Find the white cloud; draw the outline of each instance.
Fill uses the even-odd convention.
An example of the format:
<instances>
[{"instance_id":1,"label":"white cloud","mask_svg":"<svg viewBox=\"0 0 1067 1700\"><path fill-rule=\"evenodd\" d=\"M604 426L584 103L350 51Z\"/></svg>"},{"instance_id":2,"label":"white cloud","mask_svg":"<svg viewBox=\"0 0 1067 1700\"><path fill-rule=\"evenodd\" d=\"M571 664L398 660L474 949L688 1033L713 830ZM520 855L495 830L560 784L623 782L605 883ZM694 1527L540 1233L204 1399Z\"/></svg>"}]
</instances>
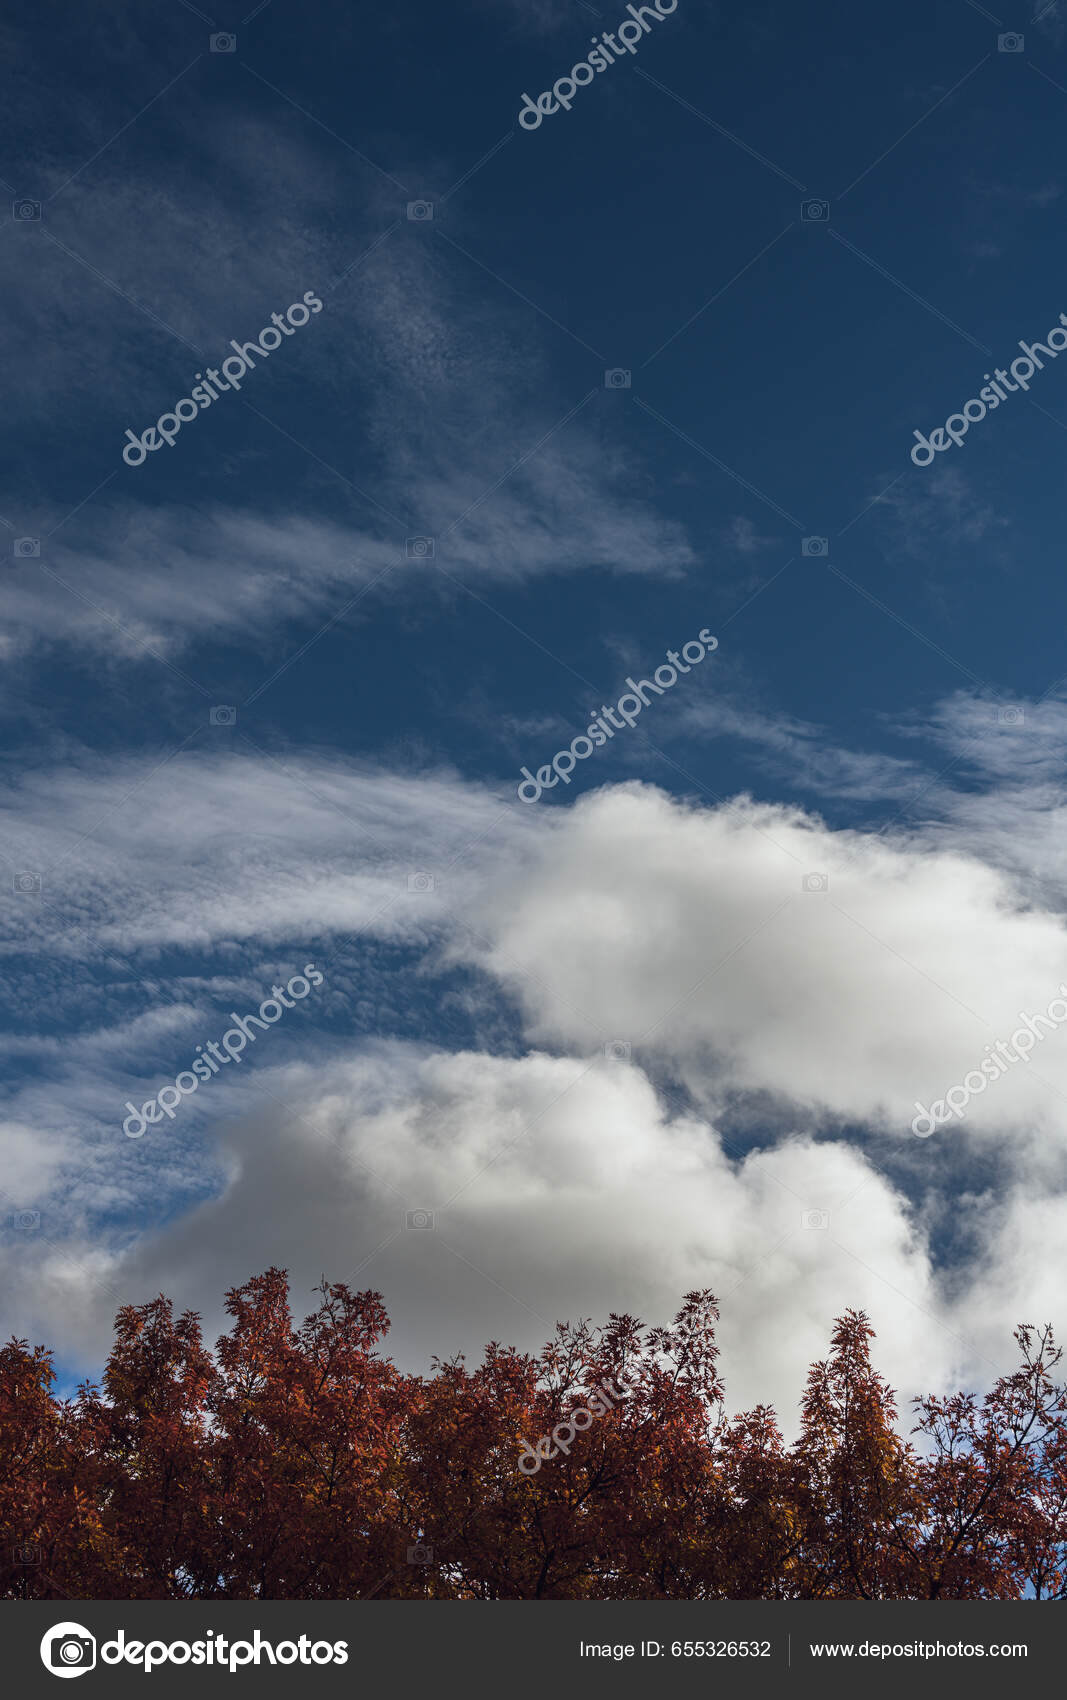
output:
<instances>
[{"instance_id":1,"label":"white cloud","mask_svg":"<svg viewBox=\"0 0 1067 1700\"><path fill-rule=\"evenodd\" d=\"M962 469L951 465L936 467L926 479L892 486L878 497L874 506L891 516L902 549L911 556L928 561L932 554L943 556L946 547L972 546L984 540L995 542L999 534L1009 527L1010 521L985 500ZM976 381L975 394L980 386Z\"/></svg>"},{"instance_id":2,"label":"white cloud","mask_svg":"<svg viewBox=\"0 0 1067 1700\"><path fill-rule=\"evenodd\" d=\"M906 798L916 793L923 773L917 763L883 752L859 751L842 747L828 738L824 728L795 717L764 712L745 703L736 687L731 695L717 691L714 702L684 700L679 717L680 728L706 739L734 738L749 746L765 768L796 791L853 800Z\"/></svg>"},{"instance_id":3,"label":"white cloud","mask_svg":"<svg viewBox=\"0 0 1067 1700\"><path fill-rule=\"evenodd\" d=\"M926 733L952 754L963 757L972 770L1003 787L1028 792L1033 803L1049 800L1049 793L1037 794L1035 787L1061 781L1067 776L1067 703L1056 697L1033 702L995 702L960 690L939 702L926 724Z\"/></svg>"},{"instance_id":4,"label":"white cloud","mask_svg":"<svg viewBox=\"0 0 1067 1700\"><path fill-rule=\"evenodd\" d=\"M913 812L923 823L924 838L932 844L957 845L969 855L1006 872L1022 904L1067 913L1067 802L1064 795L1066 710L1062 697L993 702L983 695L960 691L939 702L925 719L914 716L897 730L930 741L938 751L936 769L916 791ZM942 751L953 758L945 768Z\"/></svg>"},{"instance_id":5,"label":"white cloud","mask_svg":"<svg viewBox=\"0 0 1067 1700\"><path fill-rule=\"evenodd\" d=\"M554 832L533 843L528 863L487 892L481 929L493 942L479 958L519 999L531 1038L583 1050L607 1036L622 1038L679 1070L695 1092L768 1091L816 1116L841 1117L903 1135L915 1113L914 1099L938 1095L981 1061L985 1045L1017 1028L1019 1010L1043 1010L1064 978L1065 934L1060 917L1019 910L1010 881L960 851L854 832L834 832L802 812L744 802L733 808L697 809L635 784L589 795L554 818ZM964 1135L1050 1141L1058 1156L1067 1155L1067 1034L1047 1039L1030 1067L1019 1067L971 1106ZM801 889L809 872L828 876L828 892Z\"/></svg>"},{"instance_id":6,"label":"white cloud","mask_svg":"<svg viewBox=\"0 0 1067 1700\"><path fill-rule=\"evenodd\" d=\"M680 525L661 518L638 492L628 457L605 454L596 420L603 376L592 363L566 392L545 379L557 333L490 275L472 271L470 259L403 217L404 193L264 92L286 115L281 129L212 114L199 124L177 104L171 121L189 124L205 166L194 206L176 184L120 169L110 155L58 197L45 222L17 229L0 254L14 310L1 348L10 382L29 407L79 409L75 461L87 483L45 505L29 506L22 476L3 505L23 534L44 539L40 560L19 559L7 574L0 658L59 642L128 661L149 646L172 657L204 640L264 646L286 626L330 616L383 572L376 594L391 594L417 577L421 595L450 594L449 580L512 580L591 568L671 577L696 560ZM127 427L139 433L191 392L195 372L221 360L311 288L326 310L201 415L134 470L121 461ZM408 536L438 538L434 577L405 554ZM173 499L173 479L194 470L204 492L195 510ZM357 472L336 435L356 425L368 449ZM475 250L480 242L442 202L439 215ZM342 247L332 213L340 200L353 209ZM96 501L75 507L109 472L117 476ZM442 166L441 185L455 177L455 161ZM257 252L254 272L234 256ZM65 453L53 429L49 453Z\"/></svg>"},{"instance_id":7,"label":"white cloud","mask_svg":"<svg viewBox=\"0 0 1067 1700\"><path fill-rule=\"evenodd\" d=\"M260 946L371 925L384 936L437 930L446 904L453 907L470 876L470 855L496 855L503 835L522 837L535 829L530 817L449 776L399 777L329 759L223 755L211 749L207 728L198 749L186 751L152 773L150 763L130 759L25 776L0 799L0 825L12 862L42 875L42 898L9 899L5 906L9 947L21 947L28 935L76 957L85 951L86 936L57 933L57 911L90 931L97 944L122 951L184 945L206 952L235 943ZM407 877L427 869L439 883L437 891L409 891Z\"/></svg>"},{"instance_id":8,"label":"white cloud","mask_svg":"<svg viewBox=\"0 0 1067 1700\"><path fill-rule=\"evenodd\" d=\"M1039 1325L1052 1318L1061 1343L1067 1333L1067 1320L1063 1314L1063 1296L1067 1286L1067 1191L1059 1187L1047 1193L1027 1180L995 1196L984 1196L971 1202L966 1214L973 1250L952 1281L953 1301L947 1310L952 1322L985 1354L995 1354L1012 1328L1024 1321Z\"/></svg>"},{"instance_id":9,"label":"white cloud","mask_svg":"<svg viewBox=\"0 0 1067 1700\"><path fill-rule=\"evenodd\" d=\"M410 1365L462 1349L475 1356L491 1336L536 1349L558 1320L627 1309L652 1321L667 1318L692 1287L713 1286L723 1297L722 1343L732 1405L774 1398L791 1419L810 1359L825 1352L832 1315L846 1302L869 1306L880 1328L880 1362L911 1391L918 1391L968 1354L938 1318L926 1246L909 1223L905 1201L848 1146L791 1138L735 1163L724 1153L714 1129L693 1116L669 1117L640 1070L620 1062L451 1055L387 1046L329 1070L294 1067L273 1082L294 1113L273 1109L230 1124L223 1145L228 1181L220 1194L111 1264L107 1283L139 1300L164 1289L180 1304L204 1310L209 1331L221 1323L222 1290L272 1261L291 1267L296 1307L322 1273L384 1290L394 1323L393 1350ZM49 1253L35 1272L35 1312L73 1351L100 1349L109 1299ZM435 1211L432 1231L405 1228L405 1211ZM810 1210L829 1210L829 1228L804 1226Z\"/></svg>"},{"instance_id":10,"label":"white cloud","mask_svg":"<svg viewBox=\"0 0 1067 1700\"><path fill-rule=\"evenodd\" d=\"M57 971L117 949L128 968L120 1010L58 1047L45 1031L30 1060L43 1075L7 1102L19 1206L42 1207L49 1239L15 1239L6 1261L18 1330L43 1329L71 1350L97 1351L113 1298L166 1290L215 1314L222 1289L270 1261L290 1262L301 1292L323 1271L384 1290L408 1359L501 1337L536 1346L557 1318L623 1307L662 1320L689 1286L719 1287L733 1400L775 1396L792 1409L805 1362L824 1349L831 1316L850 1305L868 1306L882 1335L882 1363L908 1390L1006 1363L1008 1327L1041 1303L1056 1317L1058 1250L1067 1171L1067 1040L1058 1032L974 1104L960 1129L923 1143L909 1137L914 1098L939 1095L1057 991L1065 960L1063 918L1021 906L1011 877L954 848L955 822L900 836L835 831L803 811L767 805L689 807L641 784L596 791L570 807L524 811L452 776L403 777L306 758L298 775L255 755L246 759L188 752L130 797L137 764L95 765L22 782L0 827L25 864L45 867L44 909L11 900L12 943L33 941L43 1006L63 1015ZM354 1044L336 1029L292 1028L244 1074L204 1089L183 1124L135 1145L119 1137L117 1109L196 1021L200 1040L217 1035L214 1020L313 935L326 971L358 935L404 944L421 962L428 992L444 960L480 971L470 1009L506 992L537 1055ZM401 1230L404 1208L441 1209L436 1234ZM368 995L344 966L332 1009L353 1009ZM982 1311L985 1270L1002 1270L997 1306ZM605 1059L606 1040L632 1043L632 1065ZM437 891L408 891L413 868L435 872ZM131 1236L130 1224L174 1213L171 1227ZM829 1230L803 1228L806 1209L829 1211ZM830 876L825 894L800 889L810 871ZM181 949L182 979L163 974L170 948ZM969 723L967 707L948 706L944 724Z\"/></svg>"},{"instance_id":11,"label":"white cloud","mask_svg":"<svg viewBox=\"0 0 1067 1700\"><path fill-rule=\"evenodd\" d=\"M783 538L772 534L762 535L750 517L737 515L733 517L723 533L723 543L744 557L760 554L770 548L782 548Z\"/></svg>"},{"instance_id":12,"label":"white cloud","mask_svg":"<svg viewBox=\"0 0 1067 1700\"><path fill-rule=\"evenodd\" d=\"M581 1054L618 1037L671 1066L697 1093L770 1092L812 1117L843 1118L902 1133L925 1101L977 1066L987 1044L1015 1030L1020 1009L1037 1014L1056 993L1065 968L1062 917L1024 907L1013 879L958 849L956 825L898 836L836 831L799 810L748 802L692 808L638 784L603 789L564 809L526 810L449 776L400 778L334 761L288 763L188 751L149 779L136 763L40 776L10 794L0 822L12 859L44 876L43 899L8 900L8 950L25 945L77 960L88 943L150 962L171 946L199 952L210 973L244 971L258 952L360 934L429 947L434 940L514 996L532 1039ZM966 1133L1064 1144L1067 1062L1059 1034L970 1108ZM808 874L826 875L828 892L803 890ZM435 890L408 889L418 871L433 876Z\"/></svg>"}]
</instances>

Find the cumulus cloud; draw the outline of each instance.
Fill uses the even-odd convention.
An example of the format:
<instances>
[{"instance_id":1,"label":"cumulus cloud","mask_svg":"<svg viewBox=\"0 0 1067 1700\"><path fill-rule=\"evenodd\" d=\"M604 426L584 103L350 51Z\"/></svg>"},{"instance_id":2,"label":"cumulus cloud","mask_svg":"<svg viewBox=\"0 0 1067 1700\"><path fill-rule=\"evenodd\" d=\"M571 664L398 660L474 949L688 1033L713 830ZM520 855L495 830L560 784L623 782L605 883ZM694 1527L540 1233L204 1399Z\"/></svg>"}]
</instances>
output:
<instances>
[{"instance_id":1,"label":"cumulus cloud","mask_svg":"<svg viewBox=\"0 0 1067 1700\"><path fill-rule=\"evenodd\" d=\"M1022 910L1004 876L956 850L855 832L835 832L802 811L748 802L712 810L688 806L635 783L586 796L559 818L516 878L499 880L487 898L483 930L493 941L479 959L519 1000L534 1040L590 1048L606 1030L678 1069L693 1091L763 1090L818 1115L850 1119L901 1135L915 1114L914 1099L938 1095L981 1061L987 1044L1015 1030L1021 1008L1037 1014L1056 995L1064 972L1065 936L1061 917ZM1048 1140L1061 1157L1067 1145L1067 1038L1052 1035L1029 1067L1020 1066L971 1106L965 1135Z\"/></svg>"},{"instance_id":2,"label":"cumulus cloud","mask_svg":"<svg viewBox=\"0 0 1067 1700\"><path fill-rule=\"evenodd\" d=\"M669 1116L639 1068L602 1057L592 1064L538 1054L512 1059L387 1046L321 1073L298 1065L275 1079L275 1090L297 1113L274 1109L230 1124L223 1143L227 1177L221 1193L112 1264L108 1284L142 1298L163 1290L204 1312L210 1330L221 1323L220 1292L272 1260L291 1266L296 1306L307 1300L320 1272L384 1290L394 1322L393 1350L402 1361L423 1366L433 1352L477 1354L491 1336L536 1350L559 1319L626 1309L650 1319L669 1316L683 1291L710 1284L723 1296L722 1340L732 1405L773 1397L791 1415L810 1360L826 1350L828 1321L843 1300L869 1306L880 1326L882 1363L912 1392L968 1356L968 1347L937 1318L928 1253L900 1195L848 1146L793 1137L732 1162L713 1127L695 1116ZM35 1279L39 1311L72 1349L103 1338L108 1296L77 1280L69 1265L46 1255ZM408 1226L411 1210L432 1214L433 1227Z\"/></svg>"},{"instance_id":3,"label":"cumulus cloud","mask_svg":"<svg viewBox=\"0 0 1067 1700\"><path fill-rule=\"evenodd\" d=\"M1055 1321L1067 1168L1067 1054L1059 1031L971 1105L964 1123L924 1143L909 1134L915 1099L940 1095L1057 992L1067 955L1061 914L1026 906L1012 873L960 850L951 818L896 834L839 830L800 809L751 802L698 807L639 784L606 788L565 807L527 810L452 775L399 776L337 760L284 761L187 751L129 799L142 768L101 763L20 782L0 817L4 843L47 874L38 907L8 898L7 951L31 946L29 1014L52 1011L71 1040L12 1039L8 1055L32 1074L6 1101L19 1206L44 1207L48 1237L11 1239L5 1258L18 1326L97 1351L114 1297L165 1290L214 1314L221 1289L269 1261L287 1262L305 1292L322 1271L385 1291L407 1360L500 1337L535 1346L556 1318L622 1307L661 1320L689 1286L718 1287L737 1403L771 1393L792 1408L804 1363L822 1349L833 1313L866 1304L883 1336L885 1364L907 1389L1002 1364L1009 1326L1041 1301ZM204 1089L181 1124L136 1144L120 1138L116 1107L157 1087L175 1053L216 1034L218 1012L257 1000L290 952L315 940L333 1001L278 1036L243 1076ZM469 1036L449 1046L373 1042L353 1015L388 986L347 955L356 940L405 950L408 993L434 998L457 970L471 977L457 1006ZM109 953L126 977L102 1021L84 965ZM435 1230L405 1229L407 1209L439 1212ZM969 726L967 705L946 706L943 724ZM510 1034L485 1019L487 1009L514 1011ZM410 886L414 870L430 871L435 887ZM996 1270L998 1303L981 1299Z\"/></svg>"},{"instance_id":4,"label":"cumulus cloud","mask_svg":"<svg viewBox=\"0 0 1067 1700\"><path fill-rule=\"evenodd\" d=\"M397 777L335 761L288 763L187 751L152 781L133 763L24 781L0 816L13 859L44 874L44 904L8 901L8 944L77 957L86 943L152 961L166 949L233 953L361 933L446 953L510 994L533 1041L581 1055L616 1037L673 1070L705 1102L731 1092L770 1093L816 1122L835 1118L903 1134L915 1109L978 1065L988 1046L1049 1005L1063 977L1064 929L1060 915L1026 906L1009 875L957 848L955 830L888 835L836 830L804 811L746 801L709 808L686 805L642 784L605 788L564 809L525 811L455 777ZM1064 1148L1067 1062L1059 1034L970 1107L964 1135ZM47 942L64 919L81 930Z\"/></svg>"},{"instance_id":5,"label":"cumulus cloud","mask_svg":"<svg viewBox=\"0 0 1067 1700\"><path fill-rule=\"evenodd\" d=\"M1067 1284L1067 1188L1062 1183L1048 1191L1025 1180L998 1192L986 1192L968 1200L965 1215L971 1253L946 1280L946 1289L952 1296L945 1312L980 1352L993 1355L1017 1323L1054 1321L1061 1341L1064 1335L1063 1297Z\"/></svg>"},{"instance_id":6,"label":"cumulus cloud","mask_svg":"<svg viewBox=\"0 0 1067 1700\"><path fill-rule=\"evenodd\" d=\"M935 708L924 730L938 761L849 750L809 722L725 700L713 723L693 699L672 701L663 728L739 741L797 789L839 802L902 805L881 834L842 829L803 809L750 801L697 807L636 783L535 810L453 773L397 774L304 750L298 764L235 740L228 754L197 733L169 760L83 758L0 786L0 846L8 860L0 950L22 989L4 1054L2 1320L96 1368L115 1304L165 1290L218 1325L221 1290L273 1261L291 1265L298 1307L321 1273L384 1290L406 1363L500 1338L536 1347L558 1319L624 1308L663 1321L690 1286L718 1288L732 1404L772 1397L789 1413L837 1311L866 1305L881 1333L881 1363L906 1392L1003 1364L1009 1326L1036 1304L1056 1319L1067 1213L1067 1041L1058 1033L972 1104L965 1124L925 1144L908 1136L915 1098L934 1098L1055 994L1066 971L1062 702L1049 700L993 725L983 699L962 693ZM123 89L114 111L76 91L33 162L46 217L12 224L0 258L10 309L0 346L22 408L5 511L43 550L8 563L0 657L10 663L57 644L92 662L160 656L189 683L204 656L251 649L284 663L326 619L402 588L424 607L458 586L592 571L679 577L698 563L684 527L656 513L629 457L607 444L600 358L524 299L460 186L476 158L438 159L416 185L376 136L329 136L239 57L193 68L180 15L145 35L131 22L98 46ZM125 1098L146 1098L277 979L320 954L326 987L267 1042L140 1143L120 1133ZM328 303L309 330L137 471L120 462L125 428L143 429L191 388L194 374L313 287ZM1002 553L1006 521L951 467L881 501L902 549L926 558L945 539ZM489 27L571 32L594 26L585 0L482 0ZM718 541L750 567L774 539L737 518ZM433 222L403 217L411 194L437 200ZM435 538L433 565L408 557L410 536ZM215 72L248 91L220 107ZM150 129L125 122L157 94ZM46 55L34 98L57 87Z\"/></svg>"}]
</instances>

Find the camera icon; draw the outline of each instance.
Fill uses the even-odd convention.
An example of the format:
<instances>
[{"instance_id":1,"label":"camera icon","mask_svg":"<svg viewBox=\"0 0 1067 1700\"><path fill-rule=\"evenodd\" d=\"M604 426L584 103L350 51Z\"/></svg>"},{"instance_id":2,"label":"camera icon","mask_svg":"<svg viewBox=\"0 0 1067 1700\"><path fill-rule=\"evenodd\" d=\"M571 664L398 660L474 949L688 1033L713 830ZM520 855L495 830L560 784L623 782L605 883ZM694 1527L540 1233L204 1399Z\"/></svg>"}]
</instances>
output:
<instances>
[{"instance_id":1,"label":"camera icon","mask_svg":"<svg viewBox=\"0 0 1067 1700\"><path fill-rule=\"evenodd\" d=\"M431 537L413 537L406 539L406 554L408 559L435 559L435 539Z\"/></svg>"},{"instance_id":2,"label":"camera icon","mask_svg":"<svg viewBox=\"0 0 1067 1700\"><path fill-rule=\"evenodd\" d=\"M420 199L407 203L406 215L409 222L428 222L434 220L434 203Z\"/></svg>"},{"instance_id":3,"label":"camera icon","mask_svg":"<svg viewBox=\"0 0 1067 1700\"><path fill-rule=\"evenodd\" d=\"M828 1230L830 1223L830 1215L827 1211L819 1209L811 1209L802 1212L801 1220L803 1229L823 1231Z\"/></svg>"},{"instance_id":4,"label":"camera icon","mask_svg":"<svg viewBox=\"0 0 1067 1700\"><path fill-rule=\"evenodd\" d=\"M1024 35L1014 32L1009 32L998 36L998 53L1020 53L1024 51Z\"/></svg>"},{"instance_id":5,"label":"camera icon","mask_svg":"<svg viewBox=\"0 0 1067 1700\"><path fill-rule=\"evenodd\" d=\"M407 1210L404 1214L405 1229L419 1231L431 1231L436 1229L436 1212L423 1209Z\"/></svg>"},{"instance_id":6,"label":"camera icon","mask_svg":"<svg viewBox=\"0 0 1067 1700\"><path fill-rule=\"evenodd\" d=\"M16 873L13 877L13 892L17 895L39 895L42 888L42 881L40 876L28 870L24 870Z\"/></svg>"},{"instance_id":7,"label":"camera icon","mask_svg":"<svg viewBox=\"0 0 1067 1700\"><path fill-rule=\"evenodd\" d=\"M216 705L211 708L209 714L209 721L212 726L220 726L227 727L236 724L237 710L234 705Z\"/></svg>"},{"instance_id":8,"label":"camera icon","mask_svg":"<svg viewBox=\"0 0 1067 1700\"><path fill-rule=\"evenodd\" d=\"M211 53L230 54L236 52L237 39L235 33L221 32L210 35L210 49Z\"/></svg>"},{"instance_id":9,"label":"camera icon","mask_svg":"<svg viewBox=\"0 0 1067 1700\"><path fill-rule=\"evenodd\" d=\"M13 1227L18 1231L29 1232L35 1231L40 1228L41 1216L40 1211L32 1210L18 1210L13 1213L12 1218Z\"/></svg>"},{"instance_id":10,"label":"camera icon","mask_svg":"<svg viewBox=\"0 0 1067 1700\"><path fill-rule=\"evenodd\" d=\"M433 1561L433 1547L422 1543L418 1543L407 1547L407 1560L408 1564L425 1565L431 1565Z\"/></svg>"},{"instance_id":11,"label":"camera icon","mask_svg":"<svg viewBox=\"0 0 1067 1700\"><path fill-rule=\"evenodd\" d=\"M72 1623L60 1623L49 1630L42 1639L40 1649L42 1663L56 1675L62 1677L75 1677L96 1667L96 1642L94 1636L81 1625Z\"/></svg>"},{"instance_id":12,"label":"camera icon","mask_svg":"<svg viewBox=\"0 0 1067 1700\"><path fill-rule=\"evenodd\" d=\"M40 539L25 537L16 539L13 543L13 553L16 558L39 558L41 553Z\"/></svg>"},{"instance_id":13,"label":"camera icon","mask_svg":"<svg viewBox=\"0 0 1067 1700\"><path fill-rule=\"evenodd\" d=\"M422 894L434 891L436 887L436 881L434 876L424 871L417 871L408 875L407 882L407 888L409 892Z\"/></svg>"},{"instance_id":14,"label":"camera icon","mask_svg":"<svg viewBox=\"0 0 1067 1700\"><path fill-rule=\"evenodd\" d=\"M801 882L802 891L807 892L824 893L828 891L829 881L828 874L813 872L803 876Z\"/></svg>"},{"instance_id":15,"label":"camera icon","mask_svg":"<svg viewBox=\"0 0 1067 1700\"><path fill-rule=\"evenodd\" d=\"M17 221L39 221L41 217L42 203L28 199L20 199L13 202L13 218Z\"/></svg>"},{"instance_id":16,"label":"camera icon","mask_svg":"<svg viewBox=\"0 0 1067 1700\"><path fill-rule=\"evenodd\" d=\"M34 1546L26 1545L14 1548L12 1556L14 1564L24 1566L35 1566L40 1564L42 1555L40 1548Z\"/></svg>"},{"instance_id":17,"label":"camera icon","mask_svg":"<svg viewBox=\"0 0 1067 1700\"><path fill-rule=\"evenodd\" d=\"M803 222L828 222L830 214L830 203L824 199L812 198L801 203L801 218Z\"/></svg>"},{"instance_id":18,"label":"camera icon","mask_svg":"<svg viewBox=\"0 0 1067 1700\"><path fill-rule=\"evenodd\" d=\"M629 1042L617 1041L611 1041L604 1044L604 1056L610 1059L625 1060L630 1059L632 1046Z\"/></svg>"},{"instance_id":19,"label":"camera icon","mask_svg":"<svg viewBox=\"0 0 1067 1700\"><path fill-rule=\"evenodd\" d=\"M1025 723L1025 712L1021 707L994 708L994 720L1002 726L1017 726Z\"/></svg>"},{"instance_id":20,"label":"camera icon","mask_svg":"<svg viewBox=\"0 0 1067 1700\"><path fill-rule=\"evenodd\" d=\"M829 541L824 537L807 537L802 540L802 556L808 558L824 558L829 556Z\"/></svg>"},{"instance_id":21,"label":"camera icon","mask_svg":"<svg viewBox=\"0 0 1067 1700\"><path fill-rule=\"evenodd\" d=\"M604 387L608 389L631 389L631 371L627 369L613 368L605 370L604 379Z\"/></svg>"}]
</instances>

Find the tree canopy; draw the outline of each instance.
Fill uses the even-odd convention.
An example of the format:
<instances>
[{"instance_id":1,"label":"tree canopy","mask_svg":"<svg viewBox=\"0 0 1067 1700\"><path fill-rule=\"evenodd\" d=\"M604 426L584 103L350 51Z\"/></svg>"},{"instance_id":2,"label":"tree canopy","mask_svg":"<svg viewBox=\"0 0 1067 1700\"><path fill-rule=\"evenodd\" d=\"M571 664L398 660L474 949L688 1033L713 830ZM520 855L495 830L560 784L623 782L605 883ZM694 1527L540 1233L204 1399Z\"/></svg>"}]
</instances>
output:
<instances>
[{"instance_id":1,"label":"tree canopy","mask_svg":"<svg viewBox=\"0 0 1067 1700\"><path fill-rule=\"evenodd\" d=\"M561 1324L539 1357L491 1342L479 1367L436 1359L428 1376L405 1374L380 1349L389 1326L381 1295L323 1281L316 1310L297 1326L291 1314L286 1272L273 1268L227 1295L231 1327L210 1353L194 1313L176 1317L166 1297L121 1310L102 1382L57 1399L52 1354L15 1339L0 1351L0 1592L6 1599L337 1598L530 1599L1067 1598L1067 1395L1055 1376L1060 1357L1049 1328L1019 1327L1020 1366L986 1392L917 1399L909 1437L901 1432L894 1395L871 1361L872 1326L864 1313L849 1311L835 1323L828 1357L810 1368L797 1441L788 1446L769 1406L727 1417L715 1338L718 1310L710 1292L690 1292L670 1327L644 1328L633 1316L612 1314L605 1326Z\"/></svg>"}]
</instances>

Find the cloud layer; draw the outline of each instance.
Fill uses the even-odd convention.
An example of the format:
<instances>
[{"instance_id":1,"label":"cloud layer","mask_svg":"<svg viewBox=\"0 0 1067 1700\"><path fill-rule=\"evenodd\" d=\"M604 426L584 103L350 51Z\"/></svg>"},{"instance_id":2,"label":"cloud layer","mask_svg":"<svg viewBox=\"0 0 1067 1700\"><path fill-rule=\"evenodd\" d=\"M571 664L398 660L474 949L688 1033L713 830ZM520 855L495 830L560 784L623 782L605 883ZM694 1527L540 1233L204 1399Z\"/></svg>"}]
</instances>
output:
<instances>
[{"instance_id":1,"label":"cloud layer","mask_svg":"<svg viewBox=\"0 0 1067 1700\"><path fill-rule=\"evenodd\" d=\"M6 1102L11 1207L44 1209L42 1235L9 1234L5 1256L13 1319L95 1359L116 1297L165 1291L217 1318L221 1289L270 1261L285 1261L308 1288L321 1271L385 1290L406 1361L500 1337L534 1347L556 1318L624 1308L658 1319L693 1285L719 1289L735 1400L774 1396L790 1409L836 1310L867 1305L883 1338L883 1362L911 1390L1004 1363L1010 1327L1040 1299L1056 1321L1067 1194L1067 1055L1059 1032L973 1103L964 1122L924 1143L910 1137L915 1098L937 1096L1056 993L1067 959L1061 915L1028 906L1012 873L959 851L953 821L893 835L835 830L811 813L741 799L721 807L686 804L640 783L603 788L564 808L530 810L454 776L400 776L335 760L287 762L188 750L153 779L131 763L91 764L22 783L0 816L7 851L47 874L39 900L9 898L8 954L32 944L38 1035L7 1042L17 1081ZM182 1109L182 1119L134 1145L118 1133L122 1101L147 1096L239 1007L252 1007L294 953L321 961L328 978L322 1008ZM410 996L442 997L470 1037L452 1046L371 1038L380 949L404 951ZM96 952L114 974L99 993L83 976ZM432 1231L404 1226L407 1210L436 1212ZM945 723L968 723L958 702Z\"/></svg>"}]
</instances>

